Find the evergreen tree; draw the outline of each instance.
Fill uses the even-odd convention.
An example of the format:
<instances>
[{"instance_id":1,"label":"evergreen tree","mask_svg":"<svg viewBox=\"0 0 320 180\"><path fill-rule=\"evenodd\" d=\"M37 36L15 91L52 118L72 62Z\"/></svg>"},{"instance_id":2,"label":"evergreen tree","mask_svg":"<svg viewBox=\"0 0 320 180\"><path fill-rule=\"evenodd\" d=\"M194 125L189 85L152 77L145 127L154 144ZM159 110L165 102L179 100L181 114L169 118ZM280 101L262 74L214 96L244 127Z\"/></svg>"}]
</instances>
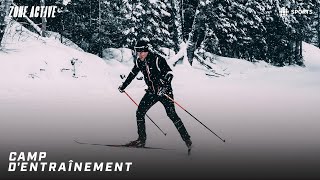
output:
<instances>
[{"instance_id":1,"label":"evergreen tree","mask_svg":"<svg viewBox=\"0 0 320 180\"><path fill-rule=\"evenodd\" d=\"M68 5L64 5L61 0L45 0L46 5L58 5L61 10L57 18L48 18L47 31L55 31L70 39L86 51L100 55L103 49L111 47L127 47L132 48L136 41L142 38L149 39L157 51L161 47L173 48L178 53L181 42L188 42L187 55L191 64L195 50L201 48L209 52L228 57L244 58L250 61L264 60L275 65L281 66L293 64L303 65L302 52L302 41L314 43L320 43L319 36L314 35L320 31L319 23L319 0L309 0L304 2L288 0L169 0L150 1L146 0L72 0ZM279 13L280 6L290 9L303 8L312 9L313 15L290 15L282 18ZM14 0L19 5L38 5L44 0ZM3 15L0 13L0 29L3 29ZM41 24L41 18L34 18L33 21L37 24Z\"/></svg>"},{"instance_id":2,"label":"evergreen tree","mask_svg":"<svg viewBox=\"0 0 320 180\"><path fill-rule=\"evenodd\" d=\"M144 38L149 39L155 47L155 49L159 49L159 47L169 47L173 45L173 41L171 39L169 31L170 14L168 11L168 1L161 1L151 2L147 0L135 0L137 1L127 0L127 11L128 15L126 17L129 25L126 30L127 44L132 47L138 39Z\"/></svg>"},{"instance_id":3,"label":"evergreen tree","mask_svg":"<svg viewBox=\"0 0 320 180\"><path fill-rule=\"evenodd\" d=\"M206 22L206 34L203 46L207 51L221 55L231 57L244 58L251 61L258 60L264 60L279 66L290 64L303 64L295 49L296 47L301 52L301 42L303 34L300 33L305 26L301 25L292 15L286 18L281 18L278 11L280 7L278 0L271 0L267 1L259 0L241 0L237 1L229 0L222 0L218 1L211 1L207 6L205 12L208 20ZM299 25L302 27L297 27Z\"/></svg>"},{"instance_id":4,"label":"evergreen tree","mask_svg":"<svg viewBox=\"0 0 320 180\"><path fill-rule=\"evenodd\" d=\"M72 0L67 7L69 12L68 16L60 15L60 17L64 23L59 27L63 29L63 35L70 39L77 44L82 48L87 51L92 53L101 55L101 51L105 48L114 47L120 47L120 45L122 34L123 21L121 16L116 16L121 12L117 12L115 8L117 2L114 0L104 0L106 1L98 0L87 1L83 0Z\"/></svg>"}]
</instances>

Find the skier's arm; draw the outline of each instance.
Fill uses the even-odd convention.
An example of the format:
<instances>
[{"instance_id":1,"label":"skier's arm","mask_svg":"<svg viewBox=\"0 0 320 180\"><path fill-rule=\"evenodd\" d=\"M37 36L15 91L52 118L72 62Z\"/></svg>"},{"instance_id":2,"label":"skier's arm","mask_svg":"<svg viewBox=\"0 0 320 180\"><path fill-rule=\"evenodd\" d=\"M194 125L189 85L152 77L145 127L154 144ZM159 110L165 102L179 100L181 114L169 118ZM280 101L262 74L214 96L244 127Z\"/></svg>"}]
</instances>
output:
<instances>
[{"instance_id":1,"label":"skier's arm","mask_svg":"<svg viewBox=\"0 0 320 180\"><path fill-rule=\"evenodd\" d=\"M173 78L172 70L168 64L167 63L165 59L161 57L159 57L159 66L161 74L161 79L163 82L163 84L170 84Z\"/></svg>"},{"instance_id":2,"label":"skier's arm","mask_svg":"<svg viewBox=\"0 0 320 180\"><path fill-rule=\"evenodd\" d=\"M123 83L121 87L122 90L124 90L132 81L137 75L139 73L139 69L137 65L135 64L131 71L124 82Z\"/></svg>"}]
</instances>

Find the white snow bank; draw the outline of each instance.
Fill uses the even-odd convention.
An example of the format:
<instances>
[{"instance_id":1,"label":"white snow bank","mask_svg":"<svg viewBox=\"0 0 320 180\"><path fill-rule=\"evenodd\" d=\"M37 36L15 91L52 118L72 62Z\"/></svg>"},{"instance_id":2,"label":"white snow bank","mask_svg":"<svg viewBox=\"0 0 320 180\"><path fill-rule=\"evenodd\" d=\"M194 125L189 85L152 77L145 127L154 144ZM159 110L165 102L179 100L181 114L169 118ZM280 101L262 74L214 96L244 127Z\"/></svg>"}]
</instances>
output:
<instances>
[{"instance_id":1,"label":"white snow bank","mask_svg":"<svg viewBox=\"0 0 320 180\"><path fill-rule=\"evenodd\" d=\"M62 44L56 38L45 38L41 37L36 34L31 32L19 24L14 21L11 21L6 31L5 39L1 42L5 45L0 53L0 79L2 82L15 81L23 81L27 79L40 79L53 80L57 79L59 80L84 78L94 80L92 81L99 80L106 78L108 66L98 57L91 54L79 51L77 47L69 47Z\"/></svg>"},{"instance_id":2,"label":"white snow bank","mask_svg":"<svg viewBox=\"0 0 320 180\"><path fill-rule=\"evenodd\" d=\"M304 42L303 45L303 56L305 60L305 63L304 61L306 68L307 68L311 71L320 71L320 50L319 48L312 45Z\"/></svg>"},{"instance_id":3,"label":"white snow bank","mask_svg":"<svg viewBox=\"0 0 320 180\"><path fill-rule=\"evenodd\" d=\"M105 59L107 61L111 61L116 60L116 61L128 64L133 65L134 59L132 50L127 48L108 48L103 50L103 59Z\"/></svg>"}]
</instances>

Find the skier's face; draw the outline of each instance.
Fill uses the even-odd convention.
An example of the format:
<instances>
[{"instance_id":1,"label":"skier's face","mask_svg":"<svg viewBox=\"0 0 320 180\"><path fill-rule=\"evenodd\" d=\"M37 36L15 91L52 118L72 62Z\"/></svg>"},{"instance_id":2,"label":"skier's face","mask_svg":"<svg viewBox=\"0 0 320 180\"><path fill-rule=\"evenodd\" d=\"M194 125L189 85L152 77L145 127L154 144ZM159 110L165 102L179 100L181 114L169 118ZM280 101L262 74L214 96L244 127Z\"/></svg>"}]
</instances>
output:
<instances>
[{"instance_id":1,"label":"skier's face","mask_svg":"<svg viewBox=\"0 0 320 180\"><path fill-rule=\"evenodd\" d=\"M147 56L148 54L148 52L137 52L138 54L139 59L143 61Z\"/></svg>"}]
</instances>

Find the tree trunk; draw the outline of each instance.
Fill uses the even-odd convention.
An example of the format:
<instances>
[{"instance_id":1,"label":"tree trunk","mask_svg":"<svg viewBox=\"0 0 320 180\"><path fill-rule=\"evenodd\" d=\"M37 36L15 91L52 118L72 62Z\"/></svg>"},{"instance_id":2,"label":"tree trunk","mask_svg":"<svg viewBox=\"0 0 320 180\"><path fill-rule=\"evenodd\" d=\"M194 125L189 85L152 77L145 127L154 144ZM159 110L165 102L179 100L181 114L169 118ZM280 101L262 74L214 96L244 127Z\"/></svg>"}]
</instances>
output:
<instances>
[{"instance_id":1,"label":"tree trunk","mask_svg":"<svg viewBox=\"0 0 320 180\"><path fill-rule=\"evenodd\" d=\"M182 0L181 1L180 7L181 15L181 21L182 33L181 38L183 41L181 44L181 48L183 48L184 49L180 49L178 53L175 55L180 57L179 60L175 61L174 66L178 64L180 64L182 58L183 58L182 63L183 65L187 60L192 67L192 65L193 60L195 49L196 51L196 42L193 42L196 25L196 21L198 17L200 4L201 0L199 0L196 8L196 12L193 18L193 22L191 31L188 35L188 39L187 42L185 41L184 36L184 12L183 5L184 1ZM181 54L183 56L180 56ZM180 55L178 55L179 53Z\"/></svg>"},{"instance_id":2,"label":"tree trunk","mask_svg":"<svg viewBox=\"0 0 320 180\"><path fill-rule=\"evenodd\" d=\"M1 47L1 42L3 38L5 31L6 26L6 22L5 19L10 9L11 3L12 5L12 0L0 0L0 45Z\"/></svg>"},{"instance_id":3,"label":"tree trunk","mask_svg":"<svg viewBox=\"0 0 320 180\"><path fill-rule=\"evenodd\" d=\"M44 17L42 17L41 33L42 38L43 37L46 37L46 29L47 19ZM45 0L40 0L40 4L41 6L45 6Z\"/></svg>"},{"instance_id":4,"label":"tree trunk","mask_svg":"<svg viewBox=\"0 0 320 180\"><path fill-rule=\"evenodd\" d=\"M318 34L318 46L320 49L320 1L318 4L318 26L317 30Z\"/></svg>"},{"instance_id":5,"label":"tree trunk","mask_svg":"<svg viewBox=\"0 0 320 180\"><path fill-rule=\"evenodd\" d=\"M182 39L184 43L185 41L184 36L185 38L184 33L185 32L184 25L184 7L183 9L184 4L184 0L181 0L180 6L180 10L181 16L180 15L181 19L181 27Z\"/></svg>"},{"instance_id":6,"label":"tree trunk","mask_svg":"<svg viewBox=\"0 0 320 180\"><path fill-rule=\"evenodd\" d=\"M101 0L97 1L99 2L99 29L98 33L99 47L99 54L98 52L99 56L100 57L102 58L102 46L101 42L102 44L101 35Z\"/></svg>"},{"instance_id":7,"label":"tree trunk","mask_svg":"<svg viewBox=\"0 0 320 180\"><path fill-rule=\"evenodd\" d=\"M174 50L176 54L179 50L179 46L181 43L183 38L182 35L182 29L181 24L182 26L181 20L181 16L180 11L179 4L177 0L171 0L172 12L171 11L173 23L173 32Z\"/></svg>"},{"instance_id":8,"label":"tree trunk","mask_svg":"<svg viewBox=\"0 0 320 180\"><path fill-rule=\"evenodd\" d=\"M299 59L299 42L298 38L295 42L295 63L297 63Z\"/></svg>"},{"instance_id":9,"label":"tree trunk","mask_svg":"<svg viewBox=\"0 0 320 180\"><path fill-rule=\"evenodd\" d=\"M290 46L289 51L289 57L290 55L289 60L289 65L292 65L293 63L294 54L293 56L294 52L294 41L290 41L289 44L289 48Z\"/></svg>"},{"instance_id":10,"label":"tree trunk","mask_svg":"<svg viewBox=\"0 0 320 180\"><path fill-rule=\"evenodd\" d=\"M302 40L300 40L299 43L300 50L299 48L300 52L299 50L299 56L300 60L299 58L300 61L303 56L303 49Z\"/></svg>"},{"instance_id":11,"label":"tree trunk","mask_svg":"<svg viewBox=\"0 0 320 180\"><path fill-rule=\"evenodd\" d=\"M0 45L1 47L1 43L5 30L5 13L6 15L4 5L3 1L0 1Z\"/></svg>"},{"instance_id":12,"label":"tree trunk","mask_svg":"<svg viewBox=\"0 0 320 180\"><path fill-rule=\"evenodd\" d=\"M191 31L188 36L187 47L187 54L188 60L191 66L193 62L194 52L196 49L196 42L193 41L194 37L194 35L196 27L196 23L197 17L199 13L199 8L201 0L198 3L195 14L193 20L192 28Z\"/></svg>"},{"instance_id":13,"label":"tree trunk","mask_svg":"<svg viewBox=\"0 0 320 180\"><path fill-rule=\"evenodd\" d=\"M63 43L63 36L64 28L64 24L63 17L64 19L64 15L63 12L60 16L60 23L61 27L60 32L60 42Z\"/></svg>"}]
</instances>

